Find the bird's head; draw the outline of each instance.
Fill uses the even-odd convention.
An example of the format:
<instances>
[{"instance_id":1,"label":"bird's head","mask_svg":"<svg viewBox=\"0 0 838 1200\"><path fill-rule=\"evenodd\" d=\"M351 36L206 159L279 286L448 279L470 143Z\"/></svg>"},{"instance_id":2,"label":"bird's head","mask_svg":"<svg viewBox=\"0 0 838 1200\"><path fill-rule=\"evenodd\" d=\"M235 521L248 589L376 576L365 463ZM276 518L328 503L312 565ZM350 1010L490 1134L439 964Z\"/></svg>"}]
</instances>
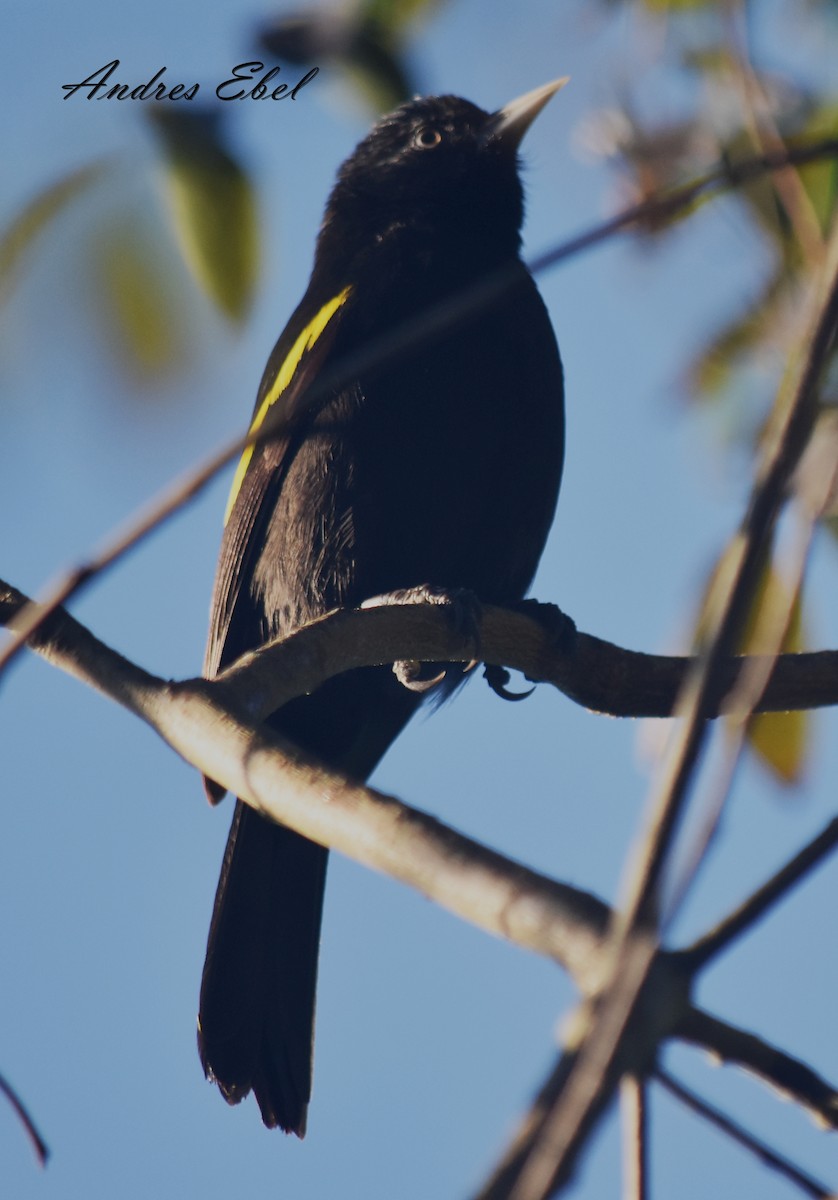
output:
<instances>
[{"instance_id":1,"label":"bird's head","mask_svg":"<svg viewBox=\"0 0 838 1200\"><path fill-rule=\"evenodd\" d=\"M340 234L345 251L354 252L360 238L368 248L406 229L416 236L496 246L499 255L517 252L523 215L523 192L520 180L518 150L523 136L540 111L567 80L559 79L524 95L492 114L467 101L451 95L413 99L379 121L343 164L327 206L321 239Z\"/></svg>"}]
</instances>

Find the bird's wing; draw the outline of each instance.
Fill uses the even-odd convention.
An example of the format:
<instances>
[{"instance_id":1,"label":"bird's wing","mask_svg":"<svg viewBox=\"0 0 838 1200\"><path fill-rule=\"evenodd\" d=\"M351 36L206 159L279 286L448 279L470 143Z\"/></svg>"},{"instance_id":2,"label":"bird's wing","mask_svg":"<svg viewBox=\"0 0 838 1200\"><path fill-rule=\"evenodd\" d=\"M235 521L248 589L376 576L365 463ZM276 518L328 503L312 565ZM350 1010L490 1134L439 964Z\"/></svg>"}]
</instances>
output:
<instances>
[{"instance_id":1,"label":"bird's wing","mask_svg":"<svg viewBox=\"0 0 838 1200\"><path fill-rule=\"evenodd\" d=\"M263 615L249 587L286 471L315 412L306 411L305 395L322 370L344 315L351 289L346 287L328 298L324 303L311 304L306 296L278 341L265 370L249 432L254 434L276 424L276 433L267 440L244 450L235 473L225 515L225 522L210 611L210 625L203 672L210 678L241 654L259 644L264 636Z\"/></svg>"}]
</instances>

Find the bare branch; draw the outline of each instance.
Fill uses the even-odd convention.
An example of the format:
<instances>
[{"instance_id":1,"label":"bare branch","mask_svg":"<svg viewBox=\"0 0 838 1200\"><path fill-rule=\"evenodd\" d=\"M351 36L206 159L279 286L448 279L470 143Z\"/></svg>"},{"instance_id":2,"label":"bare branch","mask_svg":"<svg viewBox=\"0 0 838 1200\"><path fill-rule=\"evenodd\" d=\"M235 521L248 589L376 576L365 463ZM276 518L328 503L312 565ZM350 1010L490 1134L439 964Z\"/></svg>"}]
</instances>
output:
<instances>
[{"instance_id":1,"label":"bare branch","mask_svg":"<svg viewBox=\"0 0 838 1200\"><path fill-rule=\"evenodd\" d=\"M817 523L822 519L834 495L838 478L838 428L833 420L818 420L790 480L794 488L791 506L793 532L780 561L784 587L767 591L757 614L751 637L762 653L742 660L742 668L724 702L728 713L724 722L720 749L715 761L712 779L702 801L701 826L678 879L670 884L669 921L692 883L714 840L748 733L751 719L776 669L799 596Z\"/></svg>"},{"instance_id":2,"label":"bare branch","mask_svg":"<svg viewBox=\"0 0 838 1200\"><path fill-rule=\"evenodd\" d=\"M790 890L802 881L838 844L838 818L834 818L817 837L812 840L788 863L743 903L683 954L688 960L691 970L698 971L731 946L732 942L766 916L769 910L788 894Z\"/></svg>"},{"instance_id":3,"label":"bare branch","mask_svg":"<svg viewBox=\"0 0 838 1200\"><path fill-rule=\"evenodd\" d=\"M545 1082L507 1150L503 1159L472 1200L509 1200L513 1195L522 1159L564 1086L576 1057L572 1051L566 1051L559 1059Z\"/></svg>"},{"instance_id":4,"label":"bare branch","mask_svg":"<svg viewBox=\"0 0 838 1200\"><path fill-rule=\"evenodd\" d=\"M358 667L386 664L402 660L465 662L473 658L472 640L453 629L443 607L423 604L395 605L335 611L237 660L210 685L252 716L264 717L300 695L309 693L333 676ZM571 650L559 649L537 619L511 610L484 605L479 624L483 661L520 671L533 682L549 683L584 708L617 717L671 717L679 690L694 659L686 657L654 655L625 649L589 634L577 633ZM754 711L769 712L809 709L838 704L838 650L780 655L768 686ZM708 703L711 717L730 712L737 678L752 658L734 657L725 662ZM21 619L27 598L0 579L0 626Z\"/></svg>"},{"instance_id":5,"label":"bare branch","mask_svg":"<svg viewBox=\"0 0 838 1200\"><path fill-rule=\"evenodd\" d=\"M782 157L785 145L777 126L769 99L751 60L748 35L748 23L742 3L729 1L723 8L728 36L728 67L739 90L746 127L754 146L763 153L770 152ZM775 193L787 216L809 267L817 267L821 260L823 245L817 214L797 171L790 164L772 173L772 182Z\"/></svg>"},{"instance_id":6,"label":"bare branch","mask_svg":"<svg viewBox=\"0 0 838 1200\"><path fill-rule=\"evenodd\" d=\"M675 1036L709 1051L716 1060L737 1066L757 1076L762 1082L807 1110L820 1126L838 1131L838 1090L822 1078L806 1064L760 1038L717 1018L698 1008L691 1008L677 1024Z\"/></svg>"},{"instance_id":7,"label":"bare branch","mask_svg":"<svg viewBox=\"0 0 838 1200\"><path fill-rule=\"evenodd\" d=\"M788 1179L805 1194L818 1200L830 1200L834 1195L833 1190L815 1180L789 1160L752 1134L739 1124L680 1083L662 1068L658 1068L653 1075L662 1087L693 1112L720 1130L759 1159L767 1167Z\"/></svg>"},{"instance_id":8,"label":"bare branch","mask_svg":"<svg viewBox=\"0 0 838 1200\"><path fill-rule=\"evenodd\" d=\"M565 242L530 261L530 270L535 274L606 241L615 234L634 227L656 226L679 215L694 205L705 193L735 189L765 174L787 166L804 165L824 157L838 156L838 137L789 148L782 152L771 151L734 163L726 161L707 174L692 182L648 198L626 209L607 221Z\"/></svg>"},{"instance_id":9,"label":"bare branch","mask_svg":"<svg viewBox=\"0 0 838 1200\"><path fill-rule=\"evenodd\" d=\"M224 703L224 692L204 681L171 685L140 669L103 644L67 613L52 613L31 642L44 658L128 708L155 729L176 751L269 817L415 888L476 926L557 961L569 972L585 995L598 997L610 961L608 935L612 911L596 897L540 875L484 847L399 801L353 784L306 761L297 750L268 731L250 728L235 706ZM635 971L647 976L644 986L646 1001L632 1021L629 1038L609 1038L615 1049L607 1069L614 1083L626 1072L643 1074L661 1040L674 1035L757 1072L769 1085L783 1087L825 1122L838 1128L838 1093L803 1064L688 1004L693 972L689 954L657 952L654 939L647 939L642 963L635 960ZM544 1129L555 1096L565 1083L576 1054L571 1050L553 1072L521 1134L483 1196L498 1200L519 1174L533 1135ZM0 589L0 620L26 603L26 598ZM619 1017L626 1008L618 993L608 996ZM593 1021L590 1008L583 1008L583 1026ZM637 988L636 978L625 977L625 987ZM608 1104L609 1087L602 1089L602 1104Z\"/></svg>"},{"instance_id":10,"label":"bare branch","mask_svg":"<svg viewBox=\"0 0 838 1200\"><path fill-rule=\"evenodd\" d=\"M666 1037L676 1009L668 1010L654 987L649 986L652 961L662 966L666 959L659 954L654 938L637 938L616 975L618 984L585 1007L575 1023L573 1047L562 1055L502 1159L475 1200L542 1200L571 1180L580 1153L600 1117L608 1110L619 1081L624 1074L643 1076L649 1070L660 1039ZM646 1004L630 1004L642 988ZM675 990L686 985L684 978L673 976ZM601 965L607 969L613 960L605 958ZM597 1029L596 1040L589 1036L593 1027ZM686 1001L686 990L679 1004Z\"/></svg>"},{"instance_id":11,"label":"bare branch","mask_svg":"<svg viewBox=\"0 0 838 1200\"><path fill-rule=\"evenodd\" d=\"M644 841L634 858L633 877L625 908L617 915L611 968L599 1010L592 1020L554 1106L523 1151L512 1194L516 1200L541 1200L556 1191L570 1177L579 1151L605 1108L627 1063L630 1041L634 1041L656 949L660 882L685 809L689 783L705 738L709 696L718 670L733 651L752 601L769 539L795 469L811 433L816 413L816 391L838 326L838 224L828 243L822 271L811 286L798 354L788 372L775 409L782 416L771 433L742 526L729 548L729 570L720 579L708 605L708 641L688 676L675 713L683 719L676 728L653 798L652 811Z\"/></svg>"},{"instance_id":12,"label":"bare branch","mask_svg":"<svg viewBox=\"0 0 838 1200\"><path fill-rule=\"evenodd\" d=\"M647 1091L645 1080L638 1076L626 1075L620 1083L620 1097L623 1128L623 1200L648 1200L649 1194L648 1150L648 1114Z\"/></svg>"},{"instance_id":13,"label":"bare branch","mask_svg":"<svg viewBox=\"0 0 838 1200\"><path fill-rule=\"evenodd\" d=\"M265 727L255 726L237 706L225 701L223 691L203 679L174 685L145 672L105 645L61 609L50 615L30 642L44 658L124 706L145 721L182 757L269 818L413 887L477 926L551 958L565 967L583 990L597 987L596 963L610 915L610 909L594 896L541 875L480 845L431 817L308 761L298 749ZM0 591L0 615L7 598ZM27 599L17 594L18 606Z\"/></svg>"},{"instance_id":14,"label":"bare branch","mask_svg":"<svg viewBox=\"0 0 838 1200\"><path fill-rule=\"evenodd\" d=\"M274 711L299 694L312 691L332 676L354 668L403 660L465 662L474 658L473 642L452 628L443 607L420 604L334 611L240 659L218 677L239 703L261 716ZM484 605L479 625L482 661L522 672L532 682L549 683L586 709L618 717L671 717L679 690L693 659L630 651L588 634L577 632L571 648L557 647L548 632L533 616ZM755 710L769 712L838 705L838 651L783 655ZM734 657L724 663L708 699L708 716L731 711L730 694L748 658Z\"/></svg>"},{"instance_id":15,"label":"bare branch","mask_svg":"<svg viewBox=\"0 0 838 1200\"><path fill-rule=\"evenodd\" d=\"M39 1132L34 1121L18 1095L1 1073L0 1076L0 1091L4 1094L19 1118L33 1146L40 1165L45 1166L49 1156L49 1149Z\"/></svg>"}]
</instances>

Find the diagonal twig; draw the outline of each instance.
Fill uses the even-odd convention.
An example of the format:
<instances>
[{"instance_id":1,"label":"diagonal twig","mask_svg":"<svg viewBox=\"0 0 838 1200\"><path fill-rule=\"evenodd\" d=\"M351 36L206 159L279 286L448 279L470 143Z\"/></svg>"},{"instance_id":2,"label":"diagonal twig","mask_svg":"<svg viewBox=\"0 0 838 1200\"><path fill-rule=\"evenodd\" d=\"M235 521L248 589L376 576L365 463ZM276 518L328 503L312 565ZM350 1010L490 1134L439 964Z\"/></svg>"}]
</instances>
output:
<instances>
[{"instance_id":1,"label":"diagonal twig","mask_svg":"<svg viewBox=\"0 0 838 1200\"><path fill-rule=\"evenodd\" d=\"M5 1095L21 1122L33 1146L40 1165L45 1166L49 1157L49 1148L39 1132L33 1119L21 1099L2 1074L0 1074L0 1093Z\"/></svg>"},{"instance_id":2,"label":"diagonal twig","mask_svg":"<svg viewBox=\"0 0 838 1200\"><path fill-rule=\"evenodd\" d=\"M625 910L618 917L614 935L613 966L600 1009L591 1022L558 1100L518 1157L517 1175L509 1194L517 1200L541 1200L554 1192L571 1174L576 1157L612 1093L631 1049L625 1045L626 1032L638 1035L633 1016L640 1013L655 950L661 878L683 816L693 771L704 743L708 701L718 669L733 650L753 598L768 541L794 471L813 427L816 408L816 389L833 343L838 323L838 224L828 242L822 270L811 286L801 338L801 350L787 374L776 408L782 415L768 444L740 530L731 543L729 573L718 585L708 604L710 633L705 646L687 680L676 714L683 719L675 731L654 795L648 831L636 859Z\"/></svg>"},{"instance_id":3,"label":"diagonal twig","mask_svg":"<svg viewBox=\"0 0 838 1200\"><path fill-rule=\"evenodd\" d=\"M620 1082L620 1102L622 1121L623 1195L624 1200L648 1200L650 1192L649 1185L649 1123L647 1085L643 1078L628 1074Z\"/></svg>"},{"instance_id":4,"label":"diagonal twig","mask_svg":"<svg viewBox=\"0 0 838 1200\"><path fill-rule=\"evenodd\" d=\"M174 685L154 677L104 645L70 615L60 611L50 616L31 646L46 659L139 715L186 759L222 782L267 816L412 886L476 926L557 961L569 972L582 992L596 1001L607 962L610 908L594 896L540 875L476 843L417 810L317 768L274 735L263 734L223 703L223 693L202 679ZM636 1042L628 1047L625 1069L634 1071L661 1037L672 1035L753 1072L772 1087L783 1089L825 1124L838 1128L838 1093L807 1066L760 1040L690 1005L688 995L692 980L687 954L659 952L649 990L651 1035L645 1048ZM484 1192L495 1200L508 1197L508 1180L516 1175L531 1134L542 1124L575 1059L571 1050L544 1087L540 1101L501 1176L504 1187ZM0 588L0 618L5 598Z\"/></svg>"},{"instance_id":5,"label":"diagonal twig","mask_svg":"<svg viewBox=\"0 0 838 1200\"><path fill-rule=\"evenodd\" d=\"M790 890L802 881L824 857L833 852L838 844L838 818L833 818L824 829L768 881L759 888L741 905L687 950L682 952L691 970L697 971L708 965L716 957L731 946L733 941L764 917L772 907L787 896Z\"/></svg>"},{"instance_id":6,"label":"diagonal twig","mask_svg":"<svg viewBox=\"0 0 838 1200\"><path fill-rule=\"evenodd\" d=\"M835 1194L833 1190L816 1180L738 1123L679 1082L663 1068L657 1068L653 1076L662 1087L686 1107L711 1124L758 1158L765 1166L782 1175L814 1200L830 1200Z\"/></svg>"},{"instance_id":7,"label":"diagonal twig","mask_svg":"<svg viewBox=\"0 0 838 1200\"><path fill-rule=\"evenodd\" d=\"M755 1076L772 1089L803 1107L820 1127L838 1131L838 1090L805 1063L761 1038L693 1006L678 1022L673 1034L678 1038L709 1051L714 1059L740 1068Z\"/></svg>"}]
</instances>

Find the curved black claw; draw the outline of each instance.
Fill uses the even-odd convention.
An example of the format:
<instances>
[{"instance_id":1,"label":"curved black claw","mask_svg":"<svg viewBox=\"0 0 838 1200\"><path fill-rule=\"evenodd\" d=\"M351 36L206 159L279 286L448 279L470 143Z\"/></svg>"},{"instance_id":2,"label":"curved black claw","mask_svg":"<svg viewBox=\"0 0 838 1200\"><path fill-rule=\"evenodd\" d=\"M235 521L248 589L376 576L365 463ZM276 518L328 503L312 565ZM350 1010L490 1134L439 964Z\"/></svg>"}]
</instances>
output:
<instances>
[{"instance_id":1,"label":"curved black claw","mask_svg":"<svg viewBox=\"0 0 838 1200\"><path fill-rule=\"evenodd\" d=\"M427 584L398 590L366 600L360 607L366 608L396 604L431 604L444 606L455 631L470 640L474 647L474 660L461 668L456 668L457 672L470 670L480 658L480 622L482 614L482 607L475 593L465 588L447 588ZM393 663L393 672L405 688L418 693L427 692L443 682L451 668L451 664L425 663L406 660Z\"/></svg>"},{"instance_id":2,"label":"curved black claw","mask_svg":"<svg viewBox=\"0 0 838 1200\"><path fill-rule=\"evenodd\" d=\"M443 669L430 677L423 676L423 672L434 665L425 663L415 660L398 660L393 665L393 672L398 680L406 689L421 694L429 691L444 681L447 671Z\"/></svg>"},{"instance_id":3,"label":"curved black claw","mask_svg":"<svg viewBox=\"0 0 838 1200\"><path fill-rule=\"evenodd\" d=\"M507 688L511 677L508 670L500 666L487 664L484 669L484 677L493 692L504 700L516 702L523 700L532 695L535 690L535 686L523 692L512 692Z\"/></svg>"}]
</instances>

